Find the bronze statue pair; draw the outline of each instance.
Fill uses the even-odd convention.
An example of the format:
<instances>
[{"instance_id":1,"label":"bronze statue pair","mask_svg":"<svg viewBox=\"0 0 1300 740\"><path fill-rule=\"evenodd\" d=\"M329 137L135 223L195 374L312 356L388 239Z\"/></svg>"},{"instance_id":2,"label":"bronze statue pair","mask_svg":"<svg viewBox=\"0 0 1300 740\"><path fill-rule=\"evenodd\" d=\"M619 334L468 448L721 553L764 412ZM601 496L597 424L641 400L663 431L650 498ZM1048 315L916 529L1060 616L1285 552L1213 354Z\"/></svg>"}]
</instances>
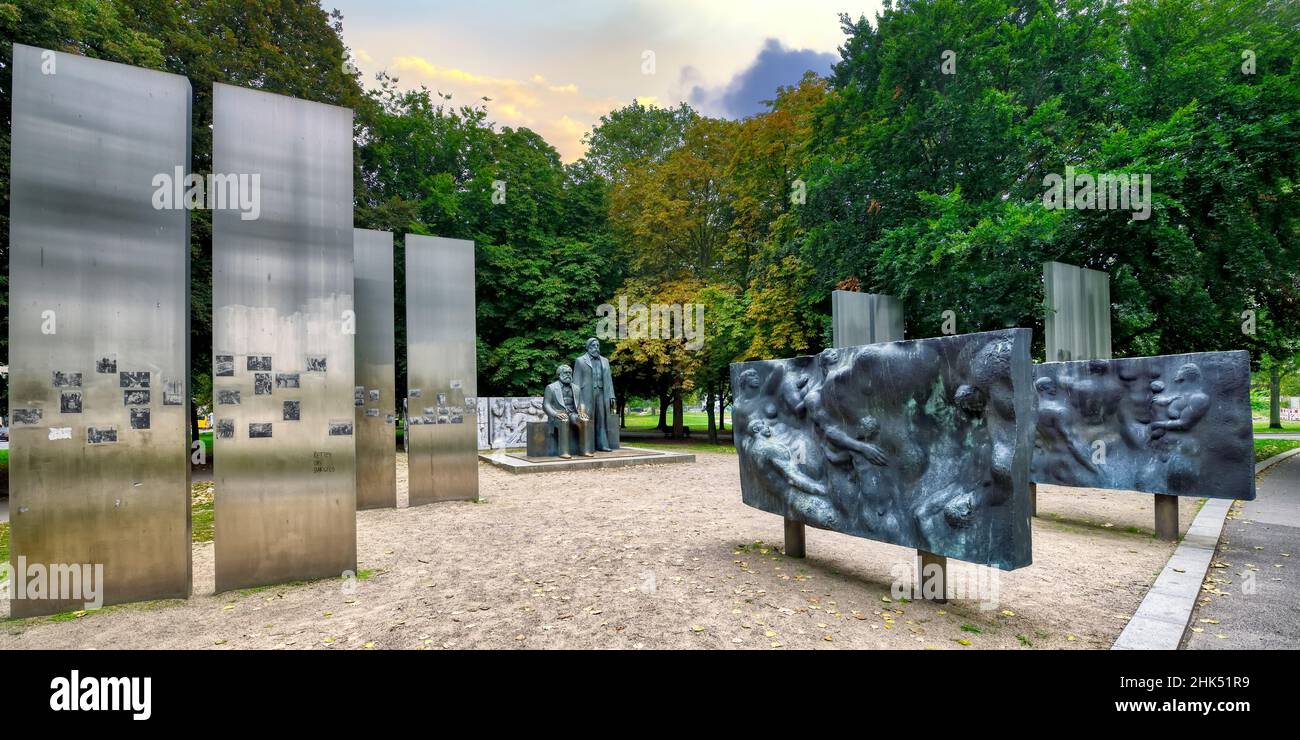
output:
<instances>
[{"instance_id":1,"label":"bronze statue pair","mask_svg":"<svg viewBox=\"0 0 1300 740\"><path fill-rule=\"evenodd\" d=\"M560 365L557 369L557 380L546 387L543 400L543 407L550 424L550 431L556 435L559 455L562 459L570 459L570 436L576 429L581 455L591 457L597 451L610 452L607 423L611 405L615 398L609 361L600 355L599 341L593 337L586 342L586 353L575 360L576 371L568 365ZM593 434L587 436L585 426L590 423L594 424Z\"/></svg>"}]
</instances>

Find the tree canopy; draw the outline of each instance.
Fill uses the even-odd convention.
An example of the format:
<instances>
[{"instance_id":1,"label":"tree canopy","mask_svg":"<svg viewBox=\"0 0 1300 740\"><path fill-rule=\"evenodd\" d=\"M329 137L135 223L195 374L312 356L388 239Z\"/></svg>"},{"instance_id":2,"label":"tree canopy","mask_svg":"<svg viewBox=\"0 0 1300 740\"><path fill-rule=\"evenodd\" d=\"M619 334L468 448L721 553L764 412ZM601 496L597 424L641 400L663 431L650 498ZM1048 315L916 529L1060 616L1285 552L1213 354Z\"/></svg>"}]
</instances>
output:
<instances>
[{"instance_id":1,"label":"tree canopy","mask_svg":"<svg viewBox=\"0 0 1300 740\"><path fill-rule=\"evenodd\" d=\"M1111 276L1114 352L1122 356L1246 348L1260 370L1295 367L1300 350L1300 248L1296 184L1300 161L1300 5L1279 0L898 0L872 19L844 17L840 59L826 79L811 75L773 93L765 112L737 121L709 117L684 104L666 108L634 101L603 116L585 137L586 155L570 165L534 130L497 126L482 101L467 104L382 74L367 83L348 64L341 15L289 0L2 0L0 184L7 194L10 43L16 41L185 74L195 84L194 170L210 169L211 82L217 81L351 107L356 111L355 222L360 227L473 239L477 246L479 394L538 395L557 365L580 352L605 303L703 304L706 341L694 349L682 338L619 337L608 347L621 395L679 403L686 394L726 400L730 362L814 352L829 344L829 294L839 286L894 295L903 302L908 336L939 335L944 310L956 312L959 332L1031 326L1042 359L1042 261L1053 260L1107 271ZM1057 209L1044 202L1045 178L1068 170L1087 174L1118 173L1151 177L1150 218L1125 210ZM192 227L194 389L201 403L210 387L210 217L196 211ZM396 284L399 345L405 340L401 239ZM8 204L0 204L0 244L7 267Z\"/></svg>"}]
</instances>

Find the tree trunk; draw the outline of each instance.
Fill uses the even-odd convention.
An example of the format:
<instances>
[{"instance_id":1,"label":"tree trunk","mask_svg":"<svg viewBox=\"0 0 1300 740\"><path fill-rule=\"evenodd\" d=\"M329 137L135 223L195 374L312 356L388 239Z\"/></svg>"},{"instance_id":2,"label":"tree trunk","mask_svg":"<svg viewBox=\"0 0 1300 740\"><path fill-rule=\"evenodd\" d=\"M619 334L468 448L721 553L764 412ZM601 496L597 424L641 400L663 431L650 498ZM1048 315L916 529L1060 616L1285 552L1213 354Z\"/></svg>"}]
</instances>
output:
<instances>
[{"instance_id":1,"label":"tree trunk","mask_svg":"<svg viewBox=\"0 0 1300 740\"><path fill-rule=\"evenodd\" d=\"M717 399L719 420L718 424L720 433L725 433L727 430L725 418L725 410L727 403L727 398L725 394L728 382L724 380L719 383L715 394ZM733 434L734 432L734 418L733 420Z\"/></svg>"},{"instance_id":2,"label":"tree trunk","mask_svg":"<svg viewBox=\"0 0 1300 740\"><path fill-rule=\"evenodd\" d=\"M715 397L712 391L708 391L705 395L705 402L707 407L708 437L710 444L718 444L718 432L715 420Z\"/></svg>"},{"instance_id":3,"label":"tree trunk","mask_svg":"<svg viewBox=\"0 0 1300 740\"><path fill-rule=\"evenodd\" d=\"M617 412L619 416L620 428L625 428L626 426L625 420L626 414L626 393L621 393L617 395Z\"/></svg>"},{"instance_id":4,"label":"tree trunk","mask_svg":"<svg viewBox=\"0 0 1300 740\"><path fill-rule=\"evenodd\" d=\"M672 397L673 414L672 437L675 439L684 439L684 420L683 397L680 390L674 390Z\"/></svg>"},{"instance_id":5,"label":"tree trunk","mask_svg":"<svg viewBox=\"0 0 1300 740\"><path fill-rule=\"evenodd\" d=\"M1280 414L1280 387L1281 377L1279 365L1275 364L1270 368L1270 402L1269 429L1282 429Z\"/></svg>"},{"instance_id":6,"label":"tree trunk","mask_svg":"<svg viewBox=\"0 0 1300 740\"><path fill-rule=\"evenodd\" d=\"M656 428L659 430L668 430L667 419L667 411L670 400L668 396L661 394L660 397L660 404L659 421Z\"/></svg>"}]
</instances>

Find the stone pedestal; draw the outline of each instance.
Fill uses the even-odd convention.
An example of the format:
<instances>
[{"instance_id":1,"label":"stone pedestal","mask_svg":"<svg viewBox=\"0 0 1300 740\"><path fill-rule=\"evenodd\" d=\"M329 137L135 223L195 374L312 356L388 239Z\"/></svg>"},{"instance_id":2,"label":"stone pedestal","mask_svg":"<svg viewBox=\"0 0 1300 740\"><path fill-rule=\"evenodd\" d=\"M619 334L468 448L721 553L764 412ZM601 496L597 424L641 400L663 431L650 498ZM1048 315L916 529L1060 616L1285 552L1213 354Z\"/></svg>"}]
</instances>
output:
<instances>
[{"instance_id":1,"label":"stone pedestal","mask_svg":"<svg viewBox=\"0 0 1300 740\"><path fill-rule=\"evenodd\" d=\"M559 455L558 440L553 432L549 420L540 422L527 422L527 457L555 457ZM580 422L576 425L568 425L570 440L569 455L579 456L584 450L582 445L583 433L590 425Z\"/></svg>"}]
</instances>

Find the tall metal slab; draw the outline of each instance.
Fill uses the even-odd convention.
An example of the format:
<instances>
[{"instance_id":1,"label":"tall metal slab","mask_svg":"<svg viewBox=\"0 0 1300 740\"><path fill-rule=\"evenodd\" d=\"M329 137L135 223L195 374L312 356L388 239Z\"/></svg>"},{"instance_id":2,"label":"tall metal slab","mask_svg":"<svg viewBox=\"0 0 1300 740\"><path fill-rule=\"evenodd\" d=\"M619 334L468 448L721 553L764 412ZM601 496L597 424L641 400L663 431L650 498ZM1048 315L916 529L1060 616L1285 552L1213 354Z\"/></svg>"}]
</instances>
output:
<instances>
[{"instance_id":1,"label":"tall metal slab","mask_svg":"<svg viewBox=\"0 0 1300 740\"><path fill-rule=\"evenodd\" d=\"M1045 262L1043 266L1046 312L1045 321L1046 358L1048 362L1056 362L1092 359L1107 359L1111 357L1111 343L1109 278L1107 273L1056 262Z\"/></svg>"},{"instance_id":2,"label":"tall metal slab","mask_svg":"<svg viewBox=\"0 0 1300 740\"><path fill-rule=\"evenodd\" d=\"M833 342L835 347L848 347L882 342L902 340L904 335L903 310L899 299L886 295L837 290L832 292L832 320Z\"/></svg>"},{"instance_id":3,"label":"tall metal slab","mask_svg":"<svg viewBox=\"0 0 1300 740\"><path fill-rule=\"evenodd\" d=\"M217 591L312 578L336 577L356 567L355 510L354 386L352 172L352 110L218 84L214 86L213 165L217 174L260 176L260 214L254 219L232 209L213 212L214 327L215 561Z\"/></svg>"},{"instance_id":4,"label":"tall metal slab","mask_svg":"<svg viewBox=\"0 0 1300 740\"><path fill-rule=\"evenodd\" d=\"M1012 330L828 349L815 356L732 364L735 424L743 503L794 522L918 549L930 553L1011 570L1030 564L1029 470L1034 426L1028 329Z\"/></svg>"},{"instance_id":5,"label":"tall metal slab","mask_svg":"<svg viewBox=\"0 0 1300 740\"><path fill-rule=\"evenodd\" d=\"M1037 437L1032 473L1034 482L1070 486L1141 491L1158 494L1249 500L1255 499L1255 465L1249 388L1250 366L1248 351L1236 351L1039 364L1035 366Z\"/></svg>"},{"instance_id":6,"label":"tall metal slab","mask_svg":"<svg viewBox=\"0 0 1300 740\"><path fill-rule=\"evenodd\" d=\"M361 229L354 229L355 294L356 310L355 366L356 374L354 391L357 468L357 509L396 507L395 366L393 239L392 233Z\"/></svg>"},{"instance_id":7,"label":"tall metal slab","mask_svg":"<svg viewBox=\"0 0 1300 740\"><path fill-rule=\"evenodd\" d=\"M406 281L408 376L409 505L413 506L442 501L478 499L476 349L474 246L472 241L415 235L406 235Z\"/></svg>"},{"instance_id":8,"label":"tall metal slab","mask_svg":"<svg viewBox=\"0 0 1300 740\"><path fill-rule=\"evenodd\" d=\"M10 271L11 559L19 574L23 565L103 566L102 581L96 584L106 604L161 598L188 598L191 588L189 441L189 219L184 208L154 208L155 177L189 171L191 88L183 77L14 44L13 63ZM84 608L87 599L19 598L14 588L10 614L22 617Z\"/></svg>"}]
</instances>

